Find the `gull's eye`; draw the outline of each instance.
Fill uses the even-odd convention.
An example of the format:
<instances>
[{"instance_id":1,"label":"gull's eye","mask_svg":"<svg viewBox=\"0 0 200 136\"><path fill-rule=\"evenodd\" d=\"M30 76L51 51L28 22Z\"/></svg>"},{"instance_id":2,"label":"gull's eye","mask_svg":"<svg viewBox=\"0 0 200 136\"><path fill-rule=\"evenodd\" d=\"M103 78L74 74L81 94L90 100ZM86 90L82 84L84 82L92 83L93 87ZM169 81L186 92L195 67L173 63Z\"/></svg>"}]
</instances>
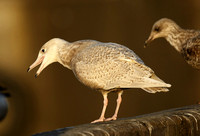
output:
<instances>
[{"instance_id":1,"label":"gull's eye","mask_svg":"<svg viewBox=\"0 0 200 136\"><path fill-rule=\"evenodd\" d=\"M154 30L154 31L159 32L160 30L160 28L159 27L155 27Z\"/></svg>"},{"instance_id":2,"label":"gull's eye","mask_svg":"<svg viewBox=\"0 0 200 136\"><path fill-rule=\"evenodd\" d=\"M44 53L45 51L45 49L40 50Z\"/></svg>"}]
</instances>

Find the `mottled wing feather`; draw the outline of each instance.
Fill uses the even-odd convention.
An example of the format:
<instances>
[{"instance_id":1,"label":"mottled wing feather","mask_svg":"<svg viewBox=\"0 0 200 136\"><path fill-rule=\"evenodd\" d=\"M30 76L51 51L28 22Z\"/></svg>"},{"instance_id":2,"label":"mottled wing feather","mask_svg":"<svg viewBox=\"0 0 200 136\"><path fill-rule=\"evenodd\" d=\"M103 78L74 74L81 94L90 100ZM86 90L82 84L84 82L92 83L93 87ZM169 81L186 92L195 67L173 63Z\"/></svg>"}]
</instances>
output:
<instances>
[{"instance_id":1,"label":"mottled wing feather","mask_svg":"<svg viewBox=\"0 0 200 136\"><path fill-rule=\"evenodd\" d=\"M163 82L159 81L149 78L154 73L149 67L145 66L140 58L134 53L129 49L121 45L112 43L106 44L100 44L91 46L87 48L78 54L72 61L73 70L78 79L84 84L92 88L97 89L103 89L108 90L114 88L131 88L152 87L164 87L167 85Z\"/></svg>"},{"instance_id":2,"label":"mottled wing feather","mask_svg":"<svg viewBox=\"0 0 200 136\"><path fill-rule=\"evenodd\" d=\"M188 64L192 65L195 68L200 69L200 35L196 37L192 39L191 39L187 42L183 46L182 54Z\"/></svg>"},{"instance_id":3,"label":"mottled wing feather","mask_svg":"<svg viewBox=\"0 0 200 136\"><path fill-rule=\"evenodd\" d=\"M119 51L125 55L126 57L130 57L136 61L137 62L141 64L145 64L144 63L140 57L131 50L128 48L119 44L113 43L108 43L105 45L109 45L109 46L114 48L115 50Z\"/></svg>"}]
</instances>

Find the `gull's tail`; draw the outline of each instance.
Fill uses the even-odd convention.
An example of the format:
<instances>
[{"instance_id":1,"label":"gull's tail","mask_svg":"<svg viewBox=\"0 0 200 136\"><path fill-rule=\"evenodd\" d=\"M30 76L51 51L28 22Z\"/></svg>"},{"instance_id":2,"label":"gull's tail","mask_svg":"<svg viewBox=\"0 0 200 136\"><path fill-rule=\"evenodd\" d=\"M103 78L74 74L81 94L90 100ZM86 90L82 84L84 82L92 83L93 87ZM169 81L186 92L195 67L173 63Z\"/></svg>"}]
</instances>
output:
<instances>
[{"instance_id":1,"label":"gull's tail","mask_svg":"<svg viewBox=\"0 0 200 136\"><path fill-rule=\"evenodd\" d=\"M146 88L141 88L144 90L150 93L162 92L166 92L170 90L165 87L148 87ZM151 76L151 80L152 79L163 82L164 84L164 81L159 78L154 74ZM170 84L166 84L169 85L170 88L172 86Z\"/></svg>"},{"instance_id":2,"label":"gull's tail","mask_svg":"<svg viewBox=\"0 0 200 136\"><path fill-rule=\"evenodd\" d=\"M166 92L170 90L164 87L153 87L151 88L141 88L144 90L148 92L149 93L163 92Z\"/></svg>"}]
</instances>

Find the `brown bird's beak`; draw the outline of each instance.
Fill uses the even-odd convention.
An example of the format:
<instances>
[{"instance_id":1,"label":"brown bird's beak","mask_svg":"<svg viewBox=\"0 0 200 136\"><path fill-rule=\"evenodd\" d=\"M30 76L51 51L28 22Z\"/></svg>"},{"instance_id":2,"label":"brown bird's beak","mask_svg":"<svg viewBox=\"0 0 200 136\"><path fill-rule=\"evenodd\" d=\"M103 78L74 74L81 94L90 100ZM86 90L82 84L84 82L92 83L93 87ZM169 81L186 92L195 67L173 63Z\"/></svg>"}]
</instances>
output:
<instances>
[{"instance_id":1,"label":"brown bird's beak","mask_svg":"<svg viewBox=\"0 0 200 136\"><path fill-rule=\"evenodd\" d=\"M31 70L37 66L42 63L45 57L43 56L38 56L37 60L28 68L27 72L31 71ZM35 77L37 77L44 68L43 65L41 65L36 74Z\"/></svg>"},{"instance_id":2,"label":"brown bird's beak","mask_svg":"<svg viewBox=\"0 0 200 136\"><path fill-rule=\"evenodd\" d=\"M153 37L152 36L148 36L150 37L145 41L144 48L146 48L149 44L152 40L153 42Z\"/></svg>"}]
</instances>

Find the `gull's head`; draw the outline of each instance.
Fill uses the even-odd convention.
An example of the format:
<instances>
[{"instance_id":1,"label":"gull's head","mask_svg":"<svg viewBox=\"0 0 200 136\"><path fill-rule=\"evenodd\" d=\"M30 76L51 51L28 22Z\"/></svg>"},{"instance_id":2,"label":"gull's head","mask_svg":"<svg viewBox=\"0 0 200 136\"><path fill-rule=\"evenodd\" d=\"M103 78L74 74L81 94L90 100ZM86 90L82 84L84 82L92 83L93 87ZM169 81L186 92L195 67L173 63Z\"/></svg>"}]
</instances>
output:
<instances>
[{"instance_id":1,"label":"gull's head","mask_svg":"<svg viewBox=\"0 0 200 136\"><path fill-rule=\"evenodd\" d=\"M59 48L67 44L67 41L57 38L54 38L50 40L43 45L40 50L37 58L35 62L29 67L27 71L29 72L31 70L40 64L41 64L37 72L36 73L35 77L37 77L42 71L45 68L52 63L59 61L58 54Z\"/></svg>"},{"instance_id":2,"label":"gull's head","mask_svg":"<svg viewBox=\"0 0 200 136\"><path fill-rule=\"evenodd\" d=\"M180 27L172 20L167 18L163 18L161 19L156 22L155 22L153 26L149 37L145 42L145 47L152 41L155 39L160 38L166 38L169 34L175 32L173 31L177 31Z\"/></svg>"}]
</instances>

